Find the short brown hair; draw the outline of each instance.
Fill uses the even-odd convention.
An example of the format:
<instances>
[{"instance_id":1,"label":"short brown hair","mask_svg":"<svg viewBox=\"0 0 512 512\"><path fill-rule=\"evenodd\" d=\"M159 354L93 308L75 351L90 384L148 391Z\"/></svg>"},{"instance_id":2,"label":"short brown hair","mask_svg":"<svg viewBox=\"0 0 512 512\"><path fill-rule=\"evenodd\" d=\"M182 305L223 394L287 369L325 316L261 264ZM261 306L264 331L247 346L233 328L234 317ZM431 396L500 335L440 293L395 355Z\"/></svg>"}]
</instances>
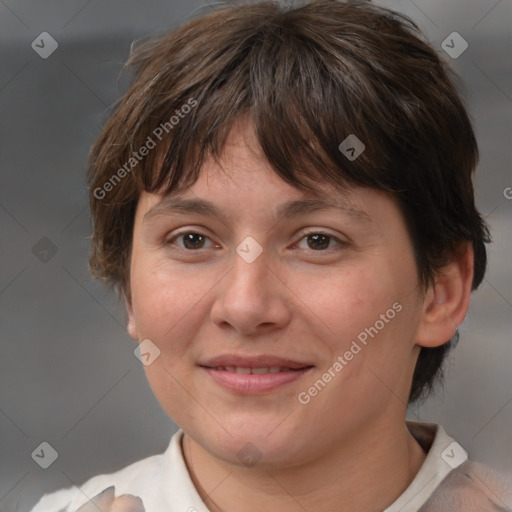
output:
<instances>
[{"instance_id":1,"label":"short brown hair","mask_svg":"<svg viewBox=\"0 0 512 512\"><path fill-rule=\"evenodd\" d=\"M488 228L475 207L472 177L479 156L472 126L455 85L458 77L423 38L416 24L405 15L362 1L342 2L315 0L296 6L284 6L273 0L222 6L166 34L150 39L135 49L126 65L134 71L133 83L113 109L91 151L89 165L90 202L94 227L90 265L93 276L101 278L129 297L129 266L135 208L141 191L169 193L192 185L197 180L205 157L219 158L230 129L240 116L249 114L263 152L275 172L286 182L304 191L314 190L314 182L330 183L339 187L361 186L389 192L398 200L412 240L419 279L424 289L435 282L436 273L448 263L461 242L468 241L473 245L475 269L472 290L479 286L486 270L486 243L490 242ZM422 348L415 370L410 397L412 402L431 389L436 376L441 376L442 361L450 345L449 340L438 348ZM351 133L365 144L365 151L352 162L337 147ZM160 134L157 151L138 151L155 141Z\"/></svg>"}]
</instances>

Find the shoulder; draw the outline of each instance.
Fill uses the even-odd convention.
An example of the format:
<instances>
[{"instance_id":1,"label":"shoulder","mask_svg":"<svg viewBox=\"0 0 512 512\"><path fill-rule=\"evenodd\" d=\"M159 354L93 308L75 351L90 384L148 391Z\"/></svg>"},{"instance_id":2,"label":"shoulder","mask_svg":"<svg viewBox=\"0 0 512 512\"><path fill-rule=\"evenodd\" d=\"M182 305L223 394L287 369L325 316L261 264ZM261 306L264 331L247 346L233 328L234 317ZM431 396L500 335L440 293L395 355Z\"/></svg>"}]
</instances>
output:
<instances>
[{"instance_id":1,"label":"shoulder","mask_svg":"<svg viewBox=\"0 0 512 512\"><path fill-rule=\"evenodd\" d=\"M88 501L96 496L108 487L114 486L116 496L127 493L137 494L138 490L146 488L150 481L155 481L162 464L163 454L151 456L133 463L115 472L94 476L78 487L73 486L43 495L30 512L74 512Z\"/></svg>"},{"instance_id":2,"label":"shoulder","mask_svg":"<svg viewBox=\"0 0 512 512\"><path fill-rule=\"evenodd\" d=\"M509 512L512 508L512 475L500 473L482 464L467 461L449 474L421 510L421 512L441 512L455 510L464 510L464 512Z\"/></svg>"}]
</instances>

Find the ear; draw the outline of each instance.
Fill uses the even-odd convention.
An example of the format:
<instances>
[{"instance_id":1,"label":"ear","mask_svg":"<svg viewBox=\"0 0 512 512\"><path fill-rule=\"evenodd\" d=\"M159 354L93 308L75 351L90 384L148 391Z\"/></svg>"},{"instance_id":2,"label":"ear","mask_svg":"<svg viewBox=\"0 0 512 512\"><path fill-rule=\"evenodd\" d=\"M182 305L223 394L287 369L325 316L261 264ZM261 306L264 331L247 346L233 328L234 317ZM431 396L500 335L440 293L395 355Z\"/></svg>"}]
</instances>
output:
<instances>
[{"instance_id":1,"label":"ear","mask_svg":"<svg viewBox=\"0 0 512 512\"><path fill-rule=\"evenodd\" d=\"M452 262L442 269L435 281L435 285L430 287L425 295L423 313L417 333L417 344L424 347L437 347L449 341L453 336L457 327L462 323L467 313L469 306L474 270L474 255L471 243L466 242L461 244L453 256Z\"/></svg>"},{"instance_id":2,"label":"ear","mask_svg":"<svg viewBox=\"0 0 512 512\"><path fill-rule=\"evenodd\" d=\"M125 295L125 303L127 311L128 317L127 329L128 333L133 339L138 341L139 339L132 303L130 298Z\"/></svg>"}]
</instances>

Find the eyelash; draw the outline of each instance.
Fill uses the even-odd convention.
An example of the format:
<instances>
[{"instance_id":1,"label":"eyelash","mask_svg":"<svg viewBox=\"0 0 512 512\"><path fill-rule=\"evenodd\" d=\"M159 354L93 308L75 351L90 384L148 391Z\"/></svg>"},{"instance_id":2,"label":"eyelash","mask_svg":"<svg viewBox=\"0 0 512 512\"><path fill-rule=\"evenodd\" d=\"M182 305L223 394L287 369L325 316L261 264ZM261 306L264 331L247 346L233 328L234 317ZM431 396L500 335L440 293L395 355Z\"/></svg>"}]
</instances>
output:
<instances>
[{"instance_id":1,"label":"eyelash","mask_svg":"<svg viewBox=\"0 0 512 512\"><path fill-rule=\"evenodd\" d=\"M327 237L331 240L336 241L338 245L338 249L348 245L348 243L343 241L329 233L319 230L313 230L308 232L303 233L299 241L301 241L309 236L314 235L319 235ZM209 237L199 231L189 230L177 232L173 237L165 242L165 245L174 245L174 242L181 237L188 234L192 234L199 235L211 241ZM190 253L195 252L200 252L207 249L200 248L198 249L190 249L178 247L179 250ZM309 252L331 252L333 248L327 249L315 250L311 249Z\"/></svg>"}]
</instances>

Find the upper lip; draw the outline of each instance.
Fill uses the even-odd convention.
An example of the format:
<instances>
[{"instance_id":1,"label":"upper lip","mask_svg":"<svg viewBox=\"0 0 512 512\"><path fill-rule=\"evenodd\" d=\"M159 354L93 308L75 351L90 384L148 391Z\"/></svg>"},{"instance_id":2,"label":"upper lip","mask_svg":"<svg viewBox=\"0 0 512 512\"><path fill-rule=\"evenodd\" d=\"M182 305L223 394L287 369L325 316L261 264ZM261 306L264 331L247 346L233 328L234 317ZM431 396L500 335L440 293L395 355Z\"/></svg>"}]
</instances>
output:
<instances>
[{"instance_id":1,"label":"upper lip","mask_svg":"<svg viewBox=\"0 0 512 512\"><path fill-rule=\"evenodd\" d=\"M295 369L314 366L308 363L297 361L270 355L250 355L244 356L232 354L226 354L211 358L199 363L200 366L205 366L213 368L230 366L237 367L254 368L277 367L282 367Z\"/></svg>"}]
</instances>

